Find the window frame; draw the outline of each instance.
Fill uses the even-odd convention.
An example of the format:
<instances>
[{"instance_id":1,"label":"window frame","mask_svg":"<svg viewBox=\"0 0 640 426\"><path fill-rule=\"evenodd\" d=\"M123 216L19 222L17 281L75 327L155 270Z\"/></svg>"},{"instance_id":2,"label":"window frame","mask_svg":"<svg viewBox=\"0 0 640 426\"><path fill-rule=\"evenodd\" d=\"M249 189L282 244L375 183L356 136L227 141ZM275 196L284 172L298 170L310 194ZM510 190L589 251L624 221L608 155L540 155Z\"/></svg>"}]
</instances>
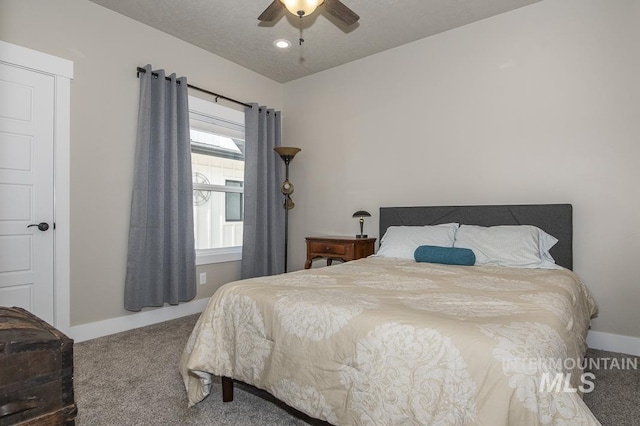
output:
<instances>
[{"instance_id":1,"label":"window frame","mask_svg":"<svg viewBox=\"0 0 640 426\"><path fill-rule=\"evenodd\" d=\"M244 112L227 107L222 106L216 103L193 96L189 94L189 106L190 128L200 129L192 125L191 118L201 122L206 122L207 129L200 127L202 129L217 132L214 130L224 128L224 133L227 133L229 137L244 138ZM236 261L242 260L242 246L234 246L232 247L227 247L203 249L196 249L196 265L202 265ZM193 184L193 190L199 190L215 191L224 193L231 192L244 192L244 185L241 187L231 187L223 185L213 185ZM223 133L218 130L218 133Z\"/></svg>"}]
</instances>

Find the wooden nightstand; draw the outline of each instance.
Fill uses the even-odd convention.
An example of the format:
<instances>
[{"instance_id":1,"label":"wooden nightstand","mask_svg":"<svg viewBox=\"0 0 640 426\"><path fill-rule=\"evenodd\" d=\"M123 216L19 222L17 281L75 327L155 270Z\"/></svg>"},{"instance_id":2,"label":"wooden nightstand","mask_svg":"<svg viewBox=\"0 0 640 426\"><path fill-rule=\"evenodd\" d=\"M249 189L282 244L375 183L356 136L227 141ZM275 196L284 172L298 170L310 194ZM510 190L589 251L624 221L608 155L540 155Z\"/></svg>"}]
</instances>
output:
<instances>
[{"instance_id":1,"label":"wooden nightstand","mask_svg":"<svg viewBox=\"0 0 640 426\"><path fill-rule=\"evenodd\" d=\"M312 265L312 261L317 258L326 258L329 267L334 259L341 260L345 262L362 258L374 254L376 238L335 237L324 237L306 237L307 253L307 259L304 266L305 269L309 269Z\"/></svg>"}]
</instances>

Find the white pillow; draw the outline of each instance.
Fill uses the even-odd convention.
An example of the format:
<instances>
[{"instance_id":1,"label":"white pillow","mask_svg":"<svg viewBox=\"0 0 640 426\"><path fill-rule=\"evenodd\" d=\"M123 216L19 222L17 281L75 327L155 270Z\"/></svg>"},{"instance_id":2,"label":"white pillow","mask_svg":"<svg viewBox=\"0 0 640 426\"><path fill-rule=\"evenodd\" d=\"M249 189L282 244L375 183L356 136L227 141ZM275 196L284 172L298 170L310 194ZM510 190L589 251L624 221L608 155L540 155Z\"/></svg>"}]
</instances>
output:
<instances>
[{"instance_id":1,"label":"white pillow","mask_svg":"<svg viewBox=\"0 0 640 426\"><path fill-rule=\"evenodd\" d=\"M467 248L471 249L476 257L476 265L493 265L510 267L559 269L549 251L559 240L533 225L510 225L486 227L471 225L461 225L456 233L454 247Z\"/></svg>"},{"instance_id":2,"label":"white pillow","mask_svg":"<svg viewBox=\"0 0 640 426\"><path fill-rule=\"evenodd\" d=\"M446 224L425 226L389 226L381 240L380 248L376 256L383 257L390 257L414 260L414 253L417 247L423 245L429 245L445 247L453 247L456 231L459 225L458 223L450 223Z\"/></svg>"}]
</instances>

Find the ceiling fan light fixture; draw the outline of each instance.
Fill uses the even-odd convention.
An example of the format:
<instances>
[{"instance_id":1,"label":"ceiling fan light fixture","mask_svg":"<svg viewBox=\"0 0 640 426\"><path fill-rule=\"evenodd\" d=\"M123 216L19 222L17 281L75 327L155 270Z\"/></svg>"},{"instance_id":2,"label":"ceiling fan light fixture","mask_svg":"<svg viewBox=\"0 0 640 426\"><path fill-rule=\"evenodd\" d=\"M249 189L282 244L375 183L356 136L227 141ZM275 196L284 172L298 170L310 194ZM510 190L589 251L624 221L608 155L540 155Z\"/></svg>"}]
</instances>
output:
<instances>
[{"instance_id":1,"label":"ceiling fan light fixture","mask_svg":"<svg viewBox=\"0 0 640 426\"><path fill-rule=\"evenodd\" d=\"M322 4L325 0L280 0L285 6L289 12L295 15L300 17L309 15L315 11L318 6Z\"/></svg>"}]
</instances>

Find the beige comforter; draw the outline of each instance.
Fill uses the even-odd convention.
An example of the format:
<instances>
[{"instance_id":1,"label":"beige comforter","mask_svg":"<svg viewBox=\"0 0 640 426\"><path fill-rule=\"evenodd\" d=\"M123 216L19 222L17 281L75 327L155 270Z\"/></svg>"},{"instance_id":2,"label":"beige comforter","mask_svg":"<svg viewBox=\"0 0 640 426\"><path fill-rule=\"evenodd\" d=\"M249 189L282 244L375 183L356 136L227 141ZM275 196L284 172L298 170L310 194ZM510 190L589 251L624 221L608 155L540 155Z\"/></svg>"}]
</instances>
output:
<instances>
[{"instance_id":1,"label":"beige comforter","mask_svg":"<svg viewBox=\"0 0 640 426\"><path fill-rule=\"evenodd\" d=\"M581 380L579 363L586 349L585 339L590 318L595 312L595 305L577 276L568 270L540 270L474 266L469 268L372 257L340 265L230 283L219 289L200 318L183 353L180 365L191 406L211 393L212 375L232 377L266 390L284 402L316 418L343 425L360 424L398 425L425 424L532 425L536 424L589 425L598 423L574 388L587 384Z\"/></svg>"}]
</instances>

